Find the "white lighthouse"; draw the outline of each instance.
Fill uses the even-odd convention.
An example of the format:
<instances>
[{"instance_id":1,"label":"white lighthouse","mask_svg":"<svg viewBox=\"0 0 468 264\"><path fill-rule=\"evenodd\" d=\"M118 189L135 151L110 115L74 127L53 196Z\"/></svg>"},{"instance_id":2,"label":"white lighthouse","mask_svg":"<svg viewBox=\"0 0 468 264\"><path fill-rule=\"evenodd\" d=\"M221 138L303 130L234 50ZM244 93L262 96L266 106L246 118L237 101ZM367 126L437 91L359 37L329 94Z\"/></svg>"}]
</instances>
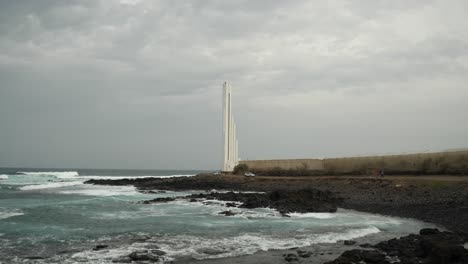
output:
<instances>
[{"instance_id":1,"label":"white lighthouse","mask_svg":"<svg viewBox=\"0 0 468 264\"><path fill-rule=\"evenodd\" d=\"M223 171L227 172L231 172L238 163L238 142L236 136L236 126L233 118L231 101L232 103L231 91L231 87L228 82L224 82L223 87L223 117L224 149L224 154Z\"/></svg>"}]
</instances>

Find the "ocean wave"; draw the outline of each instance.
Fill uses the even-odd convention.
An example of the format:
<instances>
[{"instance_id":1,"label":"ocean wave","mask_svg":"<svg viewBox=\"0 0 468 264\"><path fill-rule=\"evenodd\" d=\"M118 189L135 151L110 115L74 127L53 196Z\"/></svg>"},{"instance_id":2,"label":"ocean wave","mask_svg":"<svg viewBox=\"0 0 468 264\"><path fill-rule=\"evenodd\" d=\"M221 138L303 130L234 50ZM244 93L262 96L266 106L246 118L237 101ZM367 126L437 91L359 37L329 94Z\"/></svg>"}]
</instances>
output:
<instances>
[{"instance_id":1,"label":"ocean wave","mask_svg":"<svg viewBox=\"0 0 468 264\"><path fill-rule=\"evenodd\" d=\"M53 182L44 184L28 185L20 187L19 189L25 191L32 190L51 189L64 187L71 186L80 185L84 183L80 181L74 181L72 182Z\"/></svg>"},{"instance_id":2,"label":"ocean wave","mask_svg":"<svg viewBox=\"0 0 468 264\"><path fill-rule=\"evenodd\" d=\"M4 219L16 216L22 215L25 213L19 209L1 208L0 206L0 219Z\"/></svg>"},{"instance_id":3,"label":"ocean wave","mask_svg":"<svg viewBox=\"0 0 468 264\"><path fill-rule=\"evenodd\" d=\"M9 179L9 175L1 174L0 176L0 180L7 179Z\"/></svg>"},{"instance_id":4,"label":"ocean wave","mask_svg":"<svg viewBox=\"0 0 468 264\"><path fill-rule=\"evenodd\" d=\"M73 178L79 176L79 173L76 171L57 171L39 172L30 172L18 171L17 174L28 175L37 175L42 176L40 175L49 176L54 176L58 178L68 179L69 178Z\"/></svg>"},{"instance_id":5,"label":"ocean wave","mask_svg":"<svg viewBox=\"0 0 468 264\"><path fill-rule=\"evenodd\" d=\"M290 213L288 214L290 217L299 218L307 218L324 219L329 219L334 218L336 217L336 213Z\"/></svg>"},{"instance_id":6,"label":"ocean wave","mask_svg":"<svg viewBox=\"0 0 468 264\"><path fill-rule=\"evenodd\" d=\"M371 226L370 227L350 230L341 233L333 232L328 233L311 235L303 238L294 237L294 238L259 235L255 234L245 234L237 237L216 239L210 239L192 236L179 236L163 238L157 238L157 242L161 249L166 252L169 257L191 256L196 259L203 259L227 257L232 257L244 255L249 255L259 251L265 251L275 249L279 250L288 248L310 246L314 244L325 243L335 243L342 240L349 240L381 232L377 227ZM218 252L218 254L213 255L206 252L207 250L211 252Z\"/></svg>"},{"instance_id":7,"label":"ocean wave","mask_svg":"<svg viewBox=\"0 0 468 264\"><path fill-rule=\"evenodd\" d=\"M185 235L171 236L168 235L156 236L145 241L97 252L89 250L77 253L71 256L71 261L99 261L99 263L109 263L114 259L127 255L134 251L158 248L166 253L165 260L172 260L180 258L191 257L198 260L234 257L245 255L250 255L260 251L288 249L294 247L303 247L323 243L335 243L342 240L349 240L373 234L380 233L379 229L373 226L364 228L348 230L341 233L335 232L320 234L314 234L304 237L282 237L270 235L263 235L255 233L239 235L239 236L220 238L211 238L196 236Z\"/></svg>"},{"instance_id":8,"label":"ocean wave","mask_svg":"<svg viewBox=\"0 0 468 264\"><path fill-rule=\"evenodd\" d=\"M136 188L132 186L110 186L90 185L86 185L86 188L78 188L71 190L67 190L59 191L59 193L64 194L74 194L92 196L101 196L105 197L110 196L129 196L140 195Z\"/></svg>"}]
</instances>

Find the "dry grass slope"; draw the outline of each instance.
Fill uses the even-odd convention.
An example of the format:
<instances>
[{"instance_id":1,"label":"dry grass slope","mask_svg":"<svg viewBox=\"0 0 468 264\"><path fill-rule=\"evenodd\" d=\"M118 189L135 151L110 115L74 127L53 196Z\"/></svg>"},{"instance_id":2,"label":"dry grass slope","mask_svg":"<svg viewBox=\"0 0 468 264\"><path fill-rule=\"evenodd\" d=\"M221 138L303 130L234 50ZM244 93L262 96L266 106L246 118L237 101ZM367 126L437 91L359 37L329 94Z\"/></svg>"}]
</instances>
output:
<instances>
[{"instance_id":1,"label":"dry grass slope","mask_svg":"<svg viewBox=\"0 0 468 264\"><path fill-rule=\"evenodd\" d=\"M257 160L240 161L242 164L246 164L250 169L260 175L283 176L331 175L370 175L377 174L382 168L387 175L468 175L468 150L456 151L432 153L407 154L401 155L375 156L322 159Z\"/></svg>"}]
</instances>

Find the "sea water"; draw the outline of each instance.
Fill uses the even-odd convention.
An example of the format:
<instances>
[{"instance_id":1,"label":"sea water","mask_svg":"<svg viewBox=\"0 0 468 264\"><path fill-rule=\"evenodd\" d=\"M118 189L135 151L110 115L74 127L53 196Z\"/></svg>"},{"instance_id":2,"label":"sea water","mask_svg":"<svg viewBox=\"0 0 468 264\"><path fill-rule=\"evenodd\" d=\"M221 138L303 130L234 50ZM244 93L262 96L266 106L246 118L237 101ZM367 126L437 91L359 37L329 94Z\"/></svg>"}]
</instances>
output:
<instances>
[{"instance_id":1,"label":"sea water","mask_svg":"<svg viewBox=\"0 0 468 264\"><path fill-rule=\"evenodd\" d=\"M153 204L143 204L138 202L159 197L180 196L202 192L195 190L182 192L140 193L132 186L106 186L83 184L88 179L111 179L149 177L189 177L199 172L195 171L127 171L105 170L38 170L0 169L0 263L111 263L115 259L129 254L133 251L158 248L167 253L161 262L183 258L203 259L239 256L272 249L282 249L313 245L319 243L330 243L379 234L398 236L416 232L426 224L416 221L339 209L337 213L313 213L303 214L293 213L290 218L282 217L277 211L267 208L252 209L228 208L238 214L228 217L218 213L227 210L226 202L218 201L191 202L178 200L173 202ZM103 244L109 247L99 251L93 250L94 246Z\"/></svg>"}]
</instances>

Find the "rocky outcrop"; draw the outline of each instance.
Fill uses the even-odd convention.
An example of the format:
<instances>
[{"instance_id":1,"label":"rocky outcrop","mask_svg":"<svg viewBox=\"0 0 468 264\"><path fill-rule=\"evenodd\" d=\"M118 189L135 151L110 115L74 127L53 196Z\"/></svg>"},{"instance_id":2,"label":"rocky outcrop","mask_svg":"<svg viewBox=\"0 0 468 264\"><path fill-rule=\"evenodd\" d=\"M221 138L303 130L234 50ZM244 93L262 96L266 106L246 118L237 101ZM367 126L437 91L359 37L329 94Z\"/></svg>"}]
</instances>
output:
<instances>
[{"instance_id":1,"label":"rocky outcrop","mask_svg":"<svg viewBox=\"0 0 468 264\"><path fill-rule=\"evenodd\" d=\"M123 256L112 260L113 263L153 263L160 262L160 260L163 260L163 256L167 254L166 253L160 250L156 249L153 249L149 250L143 250L135 251L126 256Z\"/></svg>"},{"instance_id":2,"label":"rocky outcrop","mask_svg":"<svg viewBox=\"0 0 468 264\"><path fill-rule=\"evenodd\" d=\"M340 257L335 260L327 263L330 264L360 263L395 263L408 264L412 263L431 264L439 263L444 264L452 263L457 264L468 263L468 250L462 246L468 241L468 235L460 233L441 232L437 229L421 229L419 236L414 234L397 239L394 239L376 244L371 250L362 250L356 249L344 252Z\"/></svg>"},{"instance_id":3,"label":"rocky outcrop","mask_svg":"<svg viewBox=\"0 0 468 264\"><path fill-rule=\"evenodd\" d=\"M145 204L158 203L162 203L174 201L177 199L174 197L162 197L161 198L157 198L150 200L141 202Z\"/></svg>"},{"instance_id":4,"label":"rocky outcrop","mask_svg":"<svg viewBox=\"0 0 468 264\"><path fill-rule=\"evenodd\" d=\"M240 202L239 208L247 208L251 209L256 208L274 208L284 215L293 212L303 213L312 212L336 212L338 204L343 200L334 196L331 192L315 190L316 189L302 189L296 191L284 190L280 190L264 193L240 193L232 192L220 193L216 192L195 194L184 197L180 197L177 199L186 199L190 201L196 201L202 199L228 201L227 206L233 208L237 205L231 201ZM144 202L145 204L156 203L175 200L173 198L158 198ZM223 214L229 216L233 214L223 212Z\"/></svg>"},{"instance_id":5,"label":"rocky outcrop","mask_svg":"<svg viewBox=\"0 0 468 264\"><path fill-rule=\"evenodd\" d=\"M97 245L92 249L95 251L97 251L105 249L109 247L108 245Z\"/></svg>"},{"instance_id":6,"label":"rocky outcrop","mask_svg":"<svg viewBox=\"0 0 468 264\"><path fill-rule=\"evenodd\" d=\"M237 214L237 213L234 212L230 210L226 210L228 211L224 211L217 213L220 214L227 216L233 216Z\"/></svg>"},{"instance_id":7,"label":"rocky outcrop","mask_svg":"<svg viewBox=\"0 0 468 264\"><path fill-rule=\"evenodd\" d=\"M336 193L341 197L345 198L344 202L339 205L343 208L372 213L418 219L427 222L435 223L454 231L468 232L468 180L456 179L445 180L446 176L422 177L402 177L398 178L386 177L371 178L367 177L262 177L249 177L221 174L223 175L202 174L192 177L184 177L164 179L150 178L107 180L90 180L85 183L108 185L133 185L141 191L162 190L204 190L209 191L213 189L239 191L258 191L269 192L280 189L295 190L309 188Z\"/></svg>"}]
</instances>

